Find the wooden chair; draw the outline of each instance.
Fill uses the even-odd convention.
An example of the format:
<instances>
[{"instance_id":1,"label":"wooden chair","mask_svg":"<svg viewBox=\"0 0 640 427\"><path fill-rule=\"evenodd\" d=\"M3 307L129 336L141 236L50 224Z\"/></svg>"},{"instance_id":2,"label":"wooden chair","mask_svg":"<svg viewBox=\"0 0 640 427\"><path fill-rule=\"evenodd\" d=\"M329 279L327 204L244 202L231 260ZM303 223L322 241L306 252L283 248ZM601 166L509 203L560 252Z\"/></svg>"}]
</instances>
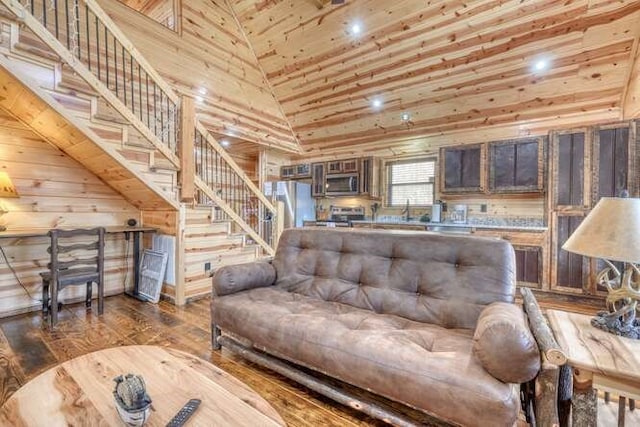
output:
<instances>
[{"instance_id":1,"label":"wooden chair","mask_svg":"<svg viewBox=\"0 0 640 427\"><path fill-rule=\"evenodd\" d=\"M98 314L103 314L104 282L104 241L105 229L101 227L90 229L62 230L57 229L51 230L48 234L51 239L51 245L48 249L52 259L48 265L49 270L40 274L43 281L42 297L43 302L42 308L45 319L49 316L51 327L56 326L59 308L58 303L59 292L69 286L86 284L86 298L85 303L87 308L91 308L92 284L96 282L98 289ZM60 239L76 238L74 237L92 237L96 239L88 243L71 243L64 245L60 244ZM95 252L93 256L83 258L75 253L80 251ZM69 260L59 260L66 255Z\"/></svg>"}]
</instances>

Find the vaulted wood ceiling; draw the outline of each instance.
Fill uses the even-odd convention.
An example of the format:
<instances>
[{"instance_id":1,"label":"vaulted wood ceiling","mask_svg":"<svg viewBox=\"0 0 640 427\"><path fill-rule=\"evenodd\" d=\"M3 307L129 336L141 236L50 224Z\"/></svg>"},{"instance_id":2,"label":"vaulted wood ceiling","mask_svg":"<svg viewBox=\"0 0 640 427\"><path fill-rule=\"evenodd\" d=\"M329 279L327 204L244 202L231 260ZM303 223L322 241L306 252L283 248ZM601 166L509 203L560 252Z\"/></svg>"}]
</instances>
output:
<instances>
[{"instance_id":1,"label":"vaulted wood ceiling","mask_svg":"<svg viewBox=\"0 0 640 427\"><path fill-rule=\"evenodd\" d=\"M248 39L271 86L303 148L312 154L358 146L388 146L425 136L509 124L525 128L540 121L566 118L571 123L620 119L638 49L640 30L640 1L586 0L431 0L348 0L340 6L317 0L228 0ZM540 60L549 61L550 68L538 71L533 66ZM349 29L356 21L362 27L361 35L353 35ZM384 104L378 110L371 105L377 98ZM409 121L401 121L404 112L410 115Z\"/></svg>"}]
</instances>

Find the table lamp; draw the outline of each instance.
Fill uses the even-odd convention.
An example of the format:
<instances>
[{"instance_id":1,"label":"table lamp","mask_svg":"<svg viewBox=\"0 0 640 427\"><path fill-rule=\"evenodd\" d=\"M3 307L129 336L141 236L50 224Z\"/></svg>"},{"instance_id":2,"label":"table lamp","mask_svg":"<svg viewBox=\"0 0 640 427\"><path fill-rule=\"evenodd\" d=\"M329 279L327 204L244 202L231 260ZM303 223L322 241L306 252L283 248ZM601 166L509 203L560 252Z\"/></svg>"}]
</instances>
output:
<instances>
[{"instance_id":1,"label":"table lamp","mask_svg":"<svg viewBox=\"0 0 640 427\"><path fill-rule=\"evenodd\" d=\"M9 176L7 172L0 171L0 199L5 198L15 198L19 197L18 193ZM0 206L0 216L1 216L8 212L2 203ZM6 229L5 225L0 225L0 231L5 231Z\"/></svg>"},{"instance_id":2,"label":"table lamp","mask_svg":"<svg viewBox=\"0 0 640 427\"><path fill-rule=\"evenodd\" d=\"M640 294L640 271L637 264L640 263L640 198L615 198L605 197L600 200L561 248L583 256L603 259L607 265L597 276L598 283L606 287L608 291L606 302L608 311L600 313L590 321L593 326L618 335L640 340L640 324L636 319L636 310ZM620 272L612 261L624 262L624 271Z\"/></svg>"}]
</instances>

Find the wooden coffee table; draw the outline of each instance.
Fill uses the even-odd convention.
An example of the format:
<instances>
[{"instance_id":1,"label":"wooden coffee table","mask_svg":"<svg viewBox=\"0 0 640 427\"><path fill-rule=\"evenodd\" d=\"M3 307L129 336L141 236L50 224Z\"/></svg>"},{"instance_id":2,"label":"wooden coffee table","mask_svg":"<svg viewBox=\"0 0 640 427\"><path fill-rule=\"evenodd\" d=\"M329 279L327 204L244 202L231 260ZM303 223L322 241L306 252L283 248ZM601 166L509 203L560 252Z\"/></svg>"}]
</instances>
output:
<instances>
[{"instance_id":1,"label":"wooden coffee table","mask_svg":"<svg viewBox=\"0 0 640 427\"><path fill-rule=\"evenodd\" d=\"M26 384L7 400L0 410L0 425L26 426L35 425L68 425L83 426L104 425L121 427L123 424L118 415L112 393L114 386L113 378L121 374L131 373L143 375L148 393L153 401L148 426L164 426L189 399L196 398L203 400L199 408L189 420L186 426L284 426L284 422L274 408L247 386L229 374L203 360L180 351L153 346L126 346L97 351L63 363L43 373Z\"/></svg>"}]
</instances>

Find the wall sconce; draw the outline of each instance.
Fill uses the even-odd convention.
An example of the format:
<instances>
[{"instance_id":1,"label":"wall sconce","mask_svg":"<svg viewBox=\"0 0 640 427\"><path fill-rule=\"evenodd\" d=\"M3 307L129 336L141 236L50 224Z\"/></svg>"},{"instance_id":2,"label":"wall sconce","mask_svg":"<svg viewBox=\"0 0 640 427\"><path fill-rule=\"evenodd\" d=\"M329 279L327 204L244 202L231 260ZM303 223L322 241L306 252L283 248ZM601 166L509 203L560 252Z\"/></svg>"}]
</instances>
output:
<instances>
[{"instance_id":1,"label":"wall sconce","mask_svg":"<svg viewBox=\"0 0 640 427\"><path fill-rule=\"evenodd\" d=\"M18 193L7 172L2 171L0 174L0 199L5 198L17 198L19 197ZM4 214L9 212L2 203L0 205L0 216L4 215ZM6 226L0 224L0 231L6 231Z\"/></svg>"}]
</instances>

